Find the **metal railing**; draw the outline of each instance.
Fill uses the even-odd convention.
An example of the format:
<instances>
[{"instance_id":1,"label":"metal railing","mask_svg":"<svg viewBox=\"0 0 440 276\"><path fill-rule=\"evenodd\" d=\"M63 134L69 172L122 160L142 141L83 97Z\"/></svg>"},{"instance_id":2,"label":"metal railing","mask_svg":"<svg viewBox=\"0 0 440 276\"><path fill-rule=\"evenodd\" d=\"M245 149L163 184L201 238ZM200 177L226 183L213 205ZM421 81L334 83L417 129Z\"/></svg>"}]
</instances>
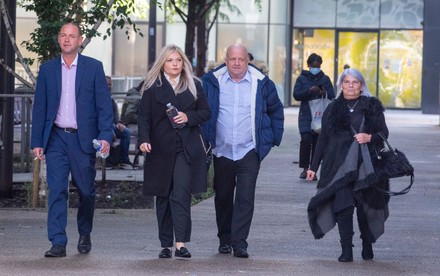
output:
<instances>
[{"instance_id":1,"label":"metal railing","mask_svg":"<svg viewBox=\"0 0 440 276\"><path fill-rule=\"evenodd\" d=\"M33 165L33 155L30 148L30 143L32 115L32 109L34 94L24 93L20 93L14 94L0 94L0 97L14 98L14 129L13 133L14 149L14 172L31 172ZM119 110L120 111L124 99L136 99L140 97L128 97L124 94L115 93L112 96L118 104ZM6 119L0 116L0 132L1 130L1 122ZM2 142L0 138L0 146L2 146Z\"/></svg>"},{"instance_id":2,"label":"metal railing","mask_svg":"<svg viewBox=\"0 0 440 276\"><path fill-rule=\"evenodd\" d=\"M5 98L14 98L14 128L13 133L14 151L14 159L19 158L18 165L13 168L19 172L30 172L32 167L32 157L30 149L30 133L32 108L32 104L34 95L25 93L19 93L15 94L0 94L0 97ZM6 118L2 118L3 122Z\"/></svg>"}]
</instances>

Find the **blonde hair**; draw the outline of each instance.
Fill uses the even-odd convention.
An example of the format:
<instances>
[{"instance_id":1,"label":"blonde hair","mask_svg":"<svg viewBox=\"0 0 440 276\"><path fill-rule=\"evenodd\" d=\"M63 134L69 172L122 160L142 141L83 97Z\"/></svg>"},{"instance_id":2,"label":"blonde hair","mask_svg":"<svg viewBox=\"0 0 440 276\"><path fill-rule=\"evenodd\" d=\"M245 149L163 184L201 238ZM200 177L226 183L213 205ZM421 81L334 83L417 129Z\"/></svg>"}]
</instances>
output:
<instances>
[{"instance_id":1,"label":"blonde hair","mask_svg":"<svg viewBox=\"0 0 440 276\"><path fill-rule=\"evenodd\" d=\"M193 95L196 100L197 98L197 91L194 79L199 79L194 75L192 66L189 60L186 56L184 52L177 46L173 44L168 44L163 47L158 57L146 75L145 81L141 91L141 95L146 90L153 86L157 82L160 87L162 84L162 77L163 67L165 63L167 58L171 53L176 52L182 57L183 62L183 66L179 82L175 88L175 94L180 93L188 89Z\"/></svg>"}]
</instances>

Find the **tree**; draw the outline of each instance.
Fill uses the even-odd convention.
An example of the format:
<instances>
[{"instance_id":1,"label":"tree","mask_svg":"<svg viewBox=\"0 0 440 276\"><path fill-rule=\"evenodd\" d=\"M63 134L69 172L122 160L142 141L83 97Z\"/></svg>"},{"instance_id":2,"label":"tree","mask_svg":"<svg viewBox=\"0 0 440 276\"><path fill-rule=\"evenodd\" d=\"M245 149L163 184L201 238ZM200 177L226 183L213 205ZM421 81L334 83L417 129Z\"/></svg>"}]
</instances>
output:
<instances>
[{"instance_id":1,"label":"tree","mask_svg":"<svg viewBox=\"0 0 440 276\"><path fill-rule=\"evenodd\" d=\"M237 7L231 4L229 0L169 0L166 7L169 11L174 12L182 19L186 26L185 49L185 53L191 62L196 55L196 63L195 72L197 76L203 75L206 64L206 58L207 46L209 42L209 33L213 25L219 17L228 20L228 16L220 11L223 6L229 11L240 15L241 13ZM254 0L254 3L261 9L261 0ZM195 48L197 49L197 53L195 53ZM184 10L188 11L185 14Z\"/></svg>"},{"instance_id":2,"label":"tree","mask_svg":"<svg viewBox=\"0 0 440 276\"><path fill-rule=\"evenodd\" d=\"M85 36L83 43L80 48L80 52L88 45L93 37L103 37L104 40L111 35L112 30L125 27L127 36L129 36L130 27L136 34L139 30L129 17L136 11L135 0L92 0L88 1L82 0L24 0L21 4L26 10L35 12L38 18L38 27L31 35L31 40L23 42L27 50L36 53L40 62L50 59L60 54L60 50L58 46L57 39L58 32L62 24L68 21L74 21L79 24ZM25 85L33 89L37 80L28 66L33 64L34 60L22 57L11 30L7 11L3 0L0 0L2 17L5 24L8 30L8 34L19 61L29 76L30 83L19 76L2 61L0 63L8 72L12 74ZM102 35L98 29L104 21L110 25Z\"/></svg>"}]
</instances>

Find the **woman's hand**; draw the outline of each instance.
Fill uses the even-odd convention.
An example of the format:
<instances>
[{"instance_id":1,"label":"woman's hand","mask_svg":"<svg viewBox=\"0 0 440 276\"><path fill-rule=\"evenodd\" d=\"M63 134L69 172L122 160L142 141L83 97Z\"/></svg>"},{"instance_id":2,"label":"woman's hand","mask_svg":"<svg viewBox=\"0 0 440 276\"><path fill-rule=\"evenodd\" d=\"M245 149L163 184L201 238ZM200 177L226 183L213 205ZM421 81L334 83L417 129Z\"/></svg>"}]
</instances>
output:
<instances>
[{"instance_id":1,"label":"woman's hand","mask_svg":"<svg viewBox=\"0 0 440 276\"><path fill-rule=\"evenodd\" d=\"M315 177L316 173L314 171L310 170L308 170L307 173L307 177L306 179L310 181L312 181Z\"/></svg>"},{"instance_id":2,"label":"woman's hand","mask_svg":"<svg viewBox=\"0 0 440 276\"><path fill-rule=\"evenodd\" d=\"M364 144L370 142L371 140L371 135L366 133L358 133L354 135L355 140L360 144Z\"/></svg>"},{"instance_id":3,"label":"woman's hand","mask_svg":"<svg viewBox=\"0 0 440 276\"><path fill-rule=\"evenodd\" d=\"M150 153L151 151L151 144L149 143L142 143L139 147L140 150L145 153L146 151L146 153Z\"/></svg>"},{"instance_id":4,"label":"woman's hand","mask_svg":"<svg viewBox=\"0 0 440 276\"><path fill-rule=\"evenodd\" d=\"M188 122L188 118L186 114L182 112L179 111L177 116L173 117L174 122L179 124L183 124Z\"/></svg>"}]
</instances>

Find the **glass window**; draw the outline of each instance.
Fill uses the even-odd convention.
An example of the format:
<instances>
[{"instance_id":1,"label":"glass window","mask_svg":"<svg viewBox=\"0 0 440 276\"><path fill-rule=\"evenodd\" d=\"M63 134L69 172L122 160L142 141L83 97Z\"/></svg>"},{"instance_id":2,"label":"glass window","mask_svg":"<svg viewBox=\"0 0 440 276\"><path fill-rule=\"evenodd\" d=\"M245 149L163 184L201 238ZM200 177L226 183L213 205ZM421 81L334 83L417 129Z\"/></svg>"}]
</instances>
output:
<instances>
[{"instance_id":1,"label":"glass window","mask_svg":"<svg viewBox=\"0 0 440 276\"><path fill-rule=\"evenodd\" d=\"M336 26L340 28L379 28L379 14L380 0L371 0L367 1L363 0L345 0L343 1L337 1Z\"/></svg>"},{"instance_id":2,"label":"glass window","mask_svg":"<svg viewBox=\"0 0 440 276\"><path fill-rule=\"evenodd\" d=\"M113 53L114 57L113 68L113 76L128 76L132 77L139 76L143 77L147 71L148 55L148 23L142 22L137 22L136 24L144 35L143 37L136 35L131 35L128 40L124 30L118 29L114 30L112 37L113 39ZM156 33L156 57L163 45L163 24L157 24Z\"/></svg>"},{"instance_id":3,"label":"glass window","mask_svg":"<svg viewBox=\"0 0 440 276\"><path fill-rule=\"evenodd\" d=\"M312 1L308 0L295 0L293 9L293 25L296 27L335 27L336 1L334 0L316 0Z\"/></svg>"},{"instance_id":4,"label":"glass window","mask_svg":"<svg viewBox=\"0 0 440 276\"><path fill-rule=\"evenodd\" d=\"M275 25L270 27L269 44L269 55L268 59L269 61L268 65L269 73L270 78L275 82L277 89L278 95L280 99L284 104L285 100L285 96L286 58L286 44L287 46L286 37L286 26Z\"/></svg>"},{"instance_id":5,"label":"glass window","mask_svg":"<svg viewBox=\"0 0 440 276\"><path fill-rule=\"evenodd\" d=\"M270 3L270 23L287 24L288 12L288 1L286 0L271 0Z\"/></svg>"},{"instance_id":6,"label":"glass window","mask_svg":"<svg viewBox=\"0 0 440 276\"><path fill-rule=\"evenodd\" d=\"M406 28L417 29L422 29L423 27L421 23L423 21L424 5L424 0L382 0L381 7L381 21L380 19L381 28L397 28L402 29Z\"/></svg>"},{"instance_id":7,"label":"glass window","mask_svg":"<svg viewBox=\"0 0 440 276\"><path fill-rule=\"evenodd\" d=\"M167 24L166 35L166 44L174 44L180 47L184 52L185 50L185 43L186 29L186 25L182 22L183 23L178 22L180 23L169 23Z\"/></svg>"},{"instance_id":8,"label":"glass window","mask_svg":"<svg viewBox=\"0 0 440 276\"><path fill-rule=\"evenodd\" d=\"M261 0L261 11L253 1L229 0L230 4L234 7L239 10L241 14L239 15L235 12L228 10L228 8L222 5L221 11L227 16L229 20L223 19L219 17L218 22L223 23L221 22L234 23L248 23L246 24L255 23L268 23L268 15L269 7L268 0Z\"/></svg>"},{"instance_id":9,"label":"glass window","mask_svg":"<svg viewBox=\"0 0 440 276\"><path fill-rule=\"evenodd\" d=\"M341 73L345 64L362 72L367 84L367 86L373 95L376 95L377 77L377 70L378 46L377 48L378 40L378 32L354 32L342 31L339 32L338 49L338 73Z\"/></svg>"},{"instance_id":10,"label":"glass window","mask_svg":"<svg viewBox=\"0 0 440 276\"><path fill-rule=\"evenodd\" d=\"M260 59L265 60L267 56L267 37L268 27L265 25L259 25L251 24L253 25L237 24L218 24L217 51L217 60L223 60L226 54L226 51L229 46L236 43L242 44L246 46L249 52L253 55L255 59Z\"/></svg>"},{"instance_id":11,"label":"glass window","mask_svg":"<svg viewBox=\"0 0 440 276\"><path fill-rule=\"evenodd\" d=\"M31 70L35 76L37 76L38 66L39 68L38 56L36 53L30 52L26 50L25 46L21 44L23 41L27 41L31 39L30 35L38 26L37 21L36 23L36 18L17 18L16 21L17 28L16 29L16 43L20 51L24 58L30 58L34 59L34 65L30 66ZM15 67L15 72L22 77L29 81L28 75L25 71L22 65L18 62L16 62ZM16 82L21 83L17 79ZM5 35L6 40L6 33L1 35ZM9 44L9 38L7 38L8 42Z\"/></svg>"},{"instance_id":12,"label":"glass window","mask_svg":"<svg viewBox=\"0 0 440 276\"><path fill-rule=\"evenodd\" d=\"M334 68L335 44L335 33L333 30L315 29L294 29L293 32L292 61L292 89L298 77L303 69L308 70L307 63L307 59L310 54L315 53L321 56L323 60L321 67L322 71L330 78L333 84ZM298 104L298 102L293 99L293 93L290 93L291 103Z\"/></svg>"},{"instance_id":13,"label":"glass window","mask_svg":"<svg viewBox=\"0 0 440 276\"><path fill-rule=\"evenodd\" d=\"M388 107L405 108L421 108L422 61L423 31L382 31L380 35L379 78L379 97L383 104Z\"/></svg>"}]
</instances>

